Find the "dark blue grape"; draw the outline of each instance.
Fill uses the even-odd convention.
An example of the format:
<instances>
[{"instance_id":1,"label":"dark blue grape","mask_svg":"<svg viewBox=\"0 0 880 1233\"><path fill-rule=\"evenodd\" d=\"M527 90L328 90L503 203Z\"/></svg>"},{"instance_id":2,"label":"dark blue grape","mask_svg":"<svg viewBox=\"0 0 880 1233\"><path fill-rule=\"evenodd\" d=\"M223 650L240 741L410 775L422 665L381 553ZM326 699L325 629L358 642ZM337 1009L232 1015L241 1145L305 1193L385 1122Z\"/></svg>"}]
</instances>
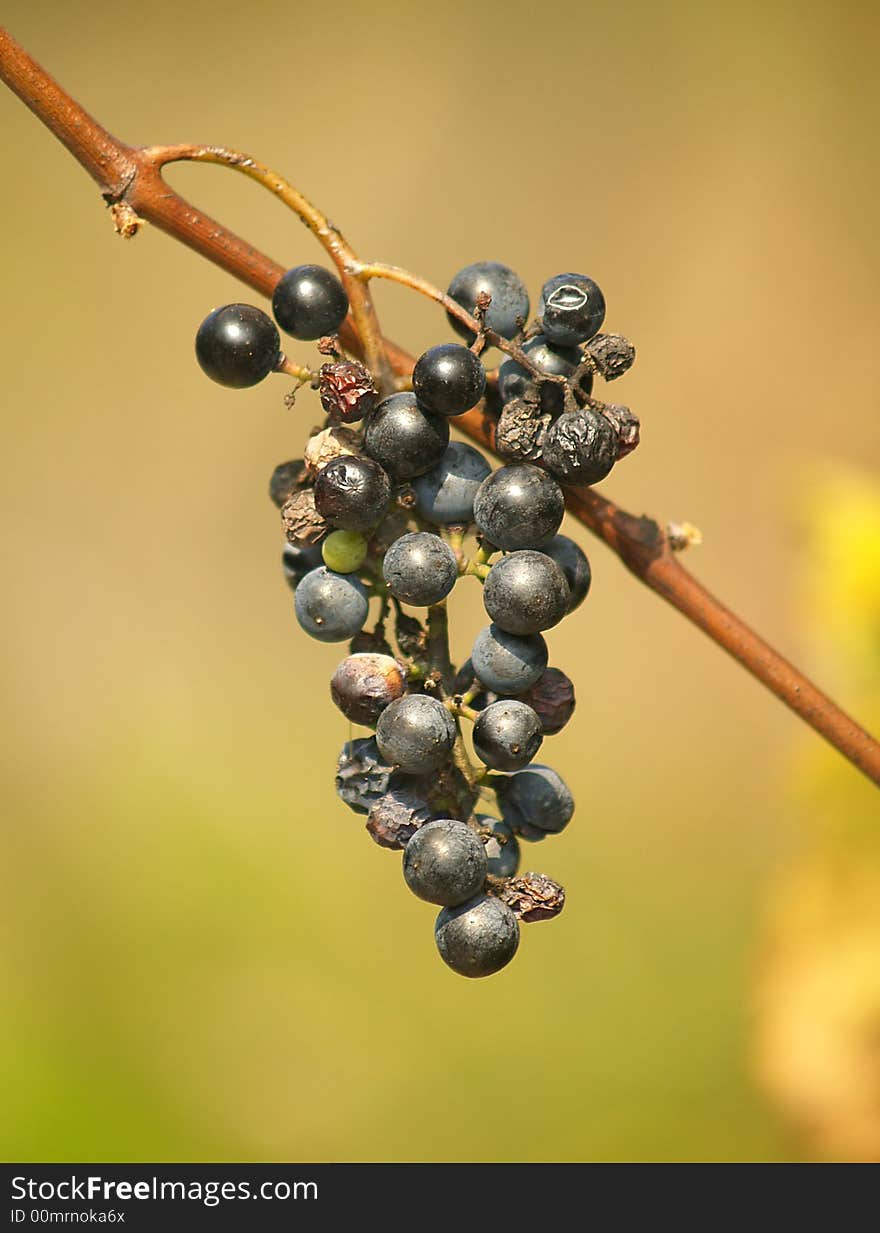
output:
<instances>
[{"instance_id":1,"label":"dark blue grape","mask_svg":"<svg viewBox=\"0 0 880 1233\"><path fill-rule=\"evenodd\" d=\"M507 404L514 399L539 392L542 412L555 415L561 412L564 406L564 388L557 382L538 382L535 376L513 359L507 359L498 370L498 392L503 404ZM542 373L570 378L581 362L582 357L577 348L553 346L544 335L537 335L525 343L522 349ZM578 394L587 395L592 391L592 376L588 374L580 382Z\"/></svg>"},{"instance_id":2,"label":"dark blue grape","mask_svg":"<svg viewBox=\"0 0 880 1233\"><path fill-rule=\"evenodd\" d=\"M478 896L456 907L445 908L439 913L435 926L435 940L442 959L454 972L467 977L476 978L488 976L503 968L515 955L519 942L519 924L512 910L498 898L491 896Z\"/></svg>"},{"instance_id":3,"label":"dark blue grape","mask_svg":"<svg viewBox=\"0 0 880 1233\"><path fill-rule=\"evenodd\" d=\"M510 829L502 822L489 815L476 814L475 820L482 830L491 830L492 836L485 841L488 870L489 875L499 878L513 877L518 871L520 860L520 851L518 841Z\"/></svg>"},{"instance_id":4,"label":"dark blue grape","mask_svg":"<svg viewBox=\"0 0 880 1233\"><path fill-rule=\"evenodd\" d=\"M568 613L573 611L585 600L591 585L591 568L587 556L576 542L564 535L557 534L553 539L543 545L541 551L554 560L562 569L569 587L569 602L567 608Z\"/></svg>"},{"instance_id":5,"label":"dark blue grape","mask_svg":"<svg viewBox=\"0 0 880 1233\"><path fill-rule=\"evenodd\" d=\"M494 770L511 772L522 768L529 764L537 753L543 741L543 732L540 720L532 708L520 701L510 699L493 702L481 712L474 724L473 735L474 750L481 761Z\"/></svg>"},{"instance_id":6,"label":"dark blue grape","mask_svg":"<svg viewBox=\"0 0 880 1233\"><path fill-rule=\"evenodd\" d=\"M492 297L485 319L486 327L505 338L511 339L521 331L528 318L530 305L527 291L519 276L505 264L492 261L482 261L466 266L453 277L448 289L448 295L472 315L477 305L478 294L485 291ZM453 329L471 344L476 335L450 313L446 315Z\"/></svg>"},{"instance_id":7,"label":"dark blue grape","mask_svg":"<svg viewBox=\"0 0 880 1233\"><path fill-rule=\"evenodd\" d=\"M340 279L321 266L305 264L287 270L276 286L272 301L273 312L280 327L287 333L301 340L312 340L337 333L348 311L348 298Z\"/></svg>"},{"instance_id":8,"label":"dark blue grape","mask_svg":"<svg viewBox=\"0 0 880 1233\"><path fill-rule=\"evenodd\" d=\"M289 543L284 546L282 557L282 567L286 581L294 591L304 576L322 564L322 550L321 545L301 545Z\"/></svg>"},{"instance_id":9,"label":"dark blue grape","mask_svg":"<svg viewBox=\"0 0 880 1233\"><path fill-rule=\"evenodd\" d=\"M379 404L367 423L364 444L367 453L391 475L399 479L410 479L422 475L440 461L449 442L449 420L443 416L434 415L420 408L413 392L404 392L389 396Z\"/></svg>"},{"instance_id":10,"label":"dark blue grape","mask_svg":"<svg viewBox=\"0 0 880 1233\"><path fill-rule=\"evenodd\" d=\"M309 573L301 580L295 591L295 609L297 618L304 631L321 642L336 642L349 640L361 629L368 615L369 605L366 588L355 576L333 573L323 565Z\"/></svg>"},{"instance_id":11,"label":"dark blue grape","mask_svg":"<svg viewBox=\"0 0 880 1233\"><path fill-rule=\"evenodd\" d=\"M479 357L469 349L459 344L443 344L431 348L419 357L413 372L413 390L419 403L430 412L447 416L457 416L474 407L483 395L486 387L486 374Z\"/></svg>"},{"instance_id":12,"label":"dark blue grape","mask_svg":"<svg viewBox=\"0 0 880 1233\"><path fill-rule=\"evenodd\" d=\"M438 603L450 593L458 577L458 563L449 545L438 536L428 532L417 532L401 536L388 549L383 562L383 576L391 594L404 603L419 606L428 606Z\"/></svg>"},{"instance_id":13,"label":"dark blue grape","mask_svg":"<svg viewBox=\"0 0 880 1233\"><path fill-rule=\"evenodd\" d=\"M492 567L485 581L483 595L485 609L497 626L512 634L524 635L536 633L553 627L567 614L570 598L570 589L564 573L558 564L542 551L525 550L513 552L500 558Z\"/></svg>"},{"instance_id":14,"label":"dark blue grape","mask_svg":"<svg viewBox=\"0 0 880 1233\"><path fill-rule=\"evenodd\" d=\"M456 728L450 712L437 699L421 694L413 694L395 701L382 712L377 724L376 738L381 755L408 774L423 774L439 768L448 758L455 739Z\"/></svg>"},{"instance_id":15,"label":"dark blue grape","mask_svg":"<svg viewBox=\"0 0 880 1233\"><path fill-rule=\"evenodd\" d=\"M552 343L564 345L576 345L593 337L602 326L605 316L605 300L600 288L593 280L584 275L575 273L564 273L553 277L544 284L538 308L538 315L544 333Z\"/></svg>"},{"instance_id":16,"label":"dark blue grape","mask_svg":"<svg viewBox=\"0 0 880 1233\"><path fill-rule=\"evenodd\" d=\"M411 891L421 899L444 906L454 906L471 898L481 890L487 874L487 858L484 844L467 825L457 820L442 819L425 824L410 839L405 849L403 861L403 875Z\"/></svg>"},{"instance_id":17,"label":"dark blue grape","mask_svg":"<svg viewBox=\"0 0 880 1233\"><path fill-rule=\"evenodd\" d=\"M267 314L253 306L245 304L230 304L214 310L201 324L197 332L195 346L198 363L207 376L219 384L233 388L247 388L257 384L276 368L280 355L280 339L277 328Z\"/></svg>"},{"instance_id":18,"label":"dark blue grape","mask_svg":"<svg viewBox=\"0 0 880 1233\"><path fill-rule=\"evenodd\" d=\"M563 494L557 482L544 471L530 464L513 464L498 469L482 483L474 500L474 520L485 538L498 548L508 551L538 547L557 532L565 511Z\"/></svg>"},{"instance_id":19,"label":"dark blue grape","mask_svg":"<svg viewBox=\"0 0 880 1233\"><path fill-rule=\"evenodd\" d=\"M486 688L496 693L514 695L521 694L537 682L547 665L548 655L546 643L539 633L523 637L506 633L493 624L481 631L474 642L471 657L475 674Z\"/></svg>"},{"instance_id":20,"label":"dark blue grape","mask_svg":"<svg viewBox=\"0 0 880 1233\"><path fill-rule=\"evenodd\" d=\"M498 788L498 799L504 821L519 835L529 839L542 838L548 833L557 833L563 830L574 813L574 802L569 789L556 771L546 765L534 764L509 776Z\"/></svg>"},{"instance_id":21,"label":"dark blue grape","mask_svg":"<svg viewBox=\"0 0 880 1233\"><path fill-rule=\"evenodd\" d=\"M471 523L473 516L474 500L481 484L491 472L490 464L475 448L461 442L453 441L448 445L440 462L413 482L419 512L430 522L443 525Z\"/></svg>"},{"instance_id":22,"label":"dark blue grape","mask_svg":"<svg viewBox=\"0 0 880 1233\"><path fill-rule=\"evenodd\" d=\"M280 509L287 501L300 487L300 482L305 473L305 465L302 459L286 461L275 467L270 478L269 487L270 500Z\"/></svg>"},{"instance_id":23,"label":"dark blue grape","mask_svg":"<svg viewBox=\"0 0 880 1233\"><path fill-rule=\"evenodd\" d=\"M389 478L383 469L373 459L352 455L342 455L333 459L321 468L316 478L314 490L315 506L319 514L334 526L348 530L362 532L374 527L382 518L390 503L391 489Z\"/></svg>"}]
</instances>

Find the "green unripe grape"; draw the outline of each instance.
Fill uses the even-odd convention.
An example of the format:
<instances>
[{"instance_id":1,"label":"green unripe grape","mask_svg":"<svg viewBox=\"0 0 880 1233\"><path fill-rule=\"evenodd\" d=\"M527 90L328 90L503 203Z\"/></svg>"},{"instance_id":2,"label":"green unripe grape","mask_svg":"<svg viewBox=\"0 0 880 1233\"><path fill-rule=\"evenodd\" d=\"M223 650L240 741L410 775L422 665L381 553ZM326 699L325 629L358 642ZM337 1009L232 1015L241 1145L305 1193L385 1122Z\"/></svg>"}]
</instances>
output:
<instances>
[{"instance_id":1,"label":"green unripe grape","mask_svg":"<svg viewBox=\"0 0 880 1233\"><path fill-rule=\"evenodd\" d=\"M363 563L367 554L367 541L360 533L347 530L335 530L329 534L322 544L322 553L325 566L336 573L349 573L358 569Z\"/></svg>"}]
</instances>

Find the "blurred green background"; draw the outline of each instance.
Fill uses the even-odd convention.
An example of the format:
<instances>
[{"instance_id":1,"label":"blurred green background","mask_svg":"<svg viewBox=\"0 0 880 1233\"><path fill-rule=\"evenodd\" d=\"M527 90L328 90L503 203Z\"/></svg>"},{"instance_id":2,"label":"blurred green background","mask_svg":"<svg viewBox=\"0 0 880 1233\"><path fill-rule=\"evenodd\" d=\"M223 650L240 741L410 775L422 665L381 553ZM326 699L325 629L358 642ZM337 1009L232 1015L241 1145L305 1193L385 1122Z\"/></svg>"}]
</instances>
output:
<instances>
[{"instance_id":1,"label":"blurred green background","mask_svg":"<svg viewBox=\"0 0 880 1233\"><path fill-rule=\"evenodd\" d=\"M327 681L342 652L301 635L279 570L280 528L264 490L273 465L295 454L318 413L305 396L287 413L281 381L236 394L207 383L192 359L193 330L210 307L251 294L150 227L131 243L116 238L94 185L19 102L3 91L2 340L5 469L0 522L5 588L0 620L5 680L0 716L3 815L0 1151L5 1159L284 1160L785 1160L871 1154L880 1139L876 1099L865 1139L816 1135L842 1085L802 1116L797 1093L842 1045L832 1031L820 1057L791 1041L804 1017L767 965L767 901L823 816L840 852L877 855L877 793L758 685L595 545L593 594L577 616L550 636L552 660L574 677L580 702L574 722L545 749L579 799L571 828L525 856L567 885L569 905L559 921L527 928L516 964L485 983L455 978L434 953L431 909L404 891L397 856L378 849L333 794L334 759L349 730L329 701ZM585 269L606 289L609 325L636 341L638 365L613 391L643 416L643 445L605 488L631 510L697 523L706 541L689 562L701 578L861 717L877 719L877 591L838 587L839 545L859 536L853 569L878 577L869 471L880 455L877 11L876 5L563 3L530 12L508 4L238 5L216 0L208 13L159 1L137 14L99 3L6 2L5 24L107 126L132 143L199 140L242 147L290 176L339 223L363 254L407 266L440 283L480 256L512 263L534 291L558 269ZM258 188L216 168L174 168L172 183L285 264L321 258L303 228ZM386 332L414 351L449 336L442 316L398 287L377 288ZM878 948L838 985L874 1025L874 1053L858 1054L880 1092ZM478 587L463 585L452 610L459 653L482 623ZM834 501L839 537L820 540ZM861 979L878 995L862 1008Z\"/></svg>"}]
</instances>

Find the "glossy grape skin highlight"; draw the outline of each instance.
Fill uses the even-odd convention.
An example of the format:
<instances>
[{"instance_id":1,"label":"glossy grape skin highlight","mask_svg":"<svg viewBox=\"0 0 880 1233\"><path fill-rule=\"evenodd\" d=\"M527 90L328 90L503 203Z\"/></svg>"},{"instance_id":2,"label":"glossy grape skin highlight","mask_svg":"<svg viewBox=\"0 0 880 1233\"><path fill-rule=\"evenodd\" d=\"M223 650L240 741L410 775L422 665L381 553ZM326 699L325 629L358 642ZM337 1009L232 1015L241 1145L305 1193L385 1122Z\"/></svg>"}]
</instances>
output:
<instances>
[{"instance_id":1,"label":"glossy grape skin highlight","mask_svg":"<svg viewBox=\"0 0 880 1233\"><path fill-rule=\"evenodd\" d=\"M280 357L280 339L277 328L267 314L254 306L236 303L221 307L210 313L200 325L196 335L195 347L198 363L207 376L217 383L230 388L249 388L259 383L276 368Z\"/></svg>"},{"instance_id":2,"label":"glossy grape skin highlight","mask_svg":"<svg viewBox=\"0 0 880 1233\"><path fill-rule=\"evenodd\" d=\"M600 329L605 319L605 302L603 293L596 283L587 276L570 272L557 275L547 281L544 285L537 311L545 336L554 344L570 346L584 342L593 337Z\"/></svg>"},{"instance_id":3,"label":"glossy grape skin highlight","mask_svg":"<svg viewBox=\"0 0 880 1233\"><path fill-rule=\"evenodd\" d=\"M499 468L482 483L474 501L474 520L485 538L498 548L507 551L536 548L556 533L562 521L565 507L563 493L554 478L532 464L514 464Z\"/></svg>"},{"instance_id":4,"label":"glossy grape skin highlight","mask_svg":"<svg viewBox=\"0 0 880 1233\"><path fill-rule=\"evenodd\" d=\"M407 480L422 475L440 462L449 443L449 420L445 417L432 414L420 407L413 392L403 392L386 397L376 408L367 423L364 442L365 451L391 475L398 479Z\"/></svg>"},{"instance_id":5,"label":"glossy grape skin highlight","mask_svg":"<svg viewBox=\"0 0 880 1233\"><path fill-rule=\"evenodd\" d=\"M340 279L323 267L305 263L286 271L276 286L272 300L273 313L278 324L285 332L301 340L314 340L337 333L348 311L348 298Z\"/></svg>"},{"instance_id":6,"label":"glossy grape skin highlight","mask_svg":"<svg viewBox=\"0 0 880 1233\"><path fill-rule=\"evenodd\" d=\"M352 455L341 455L323 466L316 477L314 492L316 508L321 516L334 526L348 530L361 532L369 530L381 520L390 503L391 489L389 478L382 468L371 459Z\"/></svg>"},{"instance_id":7,"label":"glossy grape skin highlight","mask_svg":"<svg viewBox=\"0 0 880 1233\"><path fill-rule=\"evenodd\" d=\"M442 344L431 348L418 358L413 373L413 390L420 405L433 413L448 416L457 416L474 407L483 395L486 387L486 374L479 357L467 348L458 344Z\"/></svg>"}]
</instances>

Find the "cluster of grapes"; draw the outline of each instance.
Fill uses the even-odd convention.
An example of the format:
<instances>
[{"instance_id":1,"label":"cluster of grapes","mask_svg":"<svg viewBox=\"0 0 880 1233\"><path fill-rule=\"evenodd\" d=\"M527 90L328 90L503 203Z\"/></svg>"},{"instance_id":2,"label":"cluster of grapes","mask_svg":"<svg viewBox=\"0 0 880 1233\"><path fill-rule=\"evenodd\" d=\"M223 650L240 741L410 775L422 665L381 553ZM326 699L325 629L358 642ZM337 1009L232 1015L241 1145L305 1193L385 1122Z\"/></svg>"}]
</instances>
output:
<instances>
[{"instance_id":1,"label":"cluster of grapes","mask_svg":"<svg viewBox=\"0 0 880 1233\"><path fill-rule=\"evenodd\" d=\"M558 532L565 512L562 483L593 484L638 443L638 420L628 409L592 399L593 375L612 381L631 365L635 351L623 337L599 333L606 309L600 287L582 274L559 274L544 285L535 323L528 327L529 297L517 274L497 262L468 265L453 278L447 295L469 313L471 325L449 312L450 323L466 342L433 346L416 361L411 388L382 397L368 368L344 355L337 335L349 308L342 282L320 266L299 266L284 274L273 297L277 325L297 339L316 340L326 362L303 378L317 389L327 418L298 459L276 467L269 487L288 535L282 563L302 629L321 642L351 642L331 681L331 698L346 717L375 734L347 741L337 762L337 790L380 846L403 851L403 878L417 896L441 907L434 932L440 955L455 972L472 977L487 976L509 963L519 944L519 923L555 917L564 905L564 889L542 873L519 873L519 840L535 842L563 830L575 811L572 796L556 770L533 762L546 736L562 729L575 709L574 688L565 673L550 667L544 633L582 603L591 585L590 565L580 546ZM237 303L218 309L203 322L196 339L197 358L207 375L228 386L252 386L273 371L289 371L275 322L259 309ZM449 660L445 600L462 575L479 578L490 624L479 632L466 663L457 672ZM472 445L450 440L450 421L481 403L497 415L495 449L507 462L496 471ZM509 355L488 381L481 355L487 344ZM463 739L463 720L472 722L471 743L475 764ZM489 793L494 794L500 818L482 811ZM368 628L370 597L379 598L378 619Z\"/></svg>"}]
</instances>

